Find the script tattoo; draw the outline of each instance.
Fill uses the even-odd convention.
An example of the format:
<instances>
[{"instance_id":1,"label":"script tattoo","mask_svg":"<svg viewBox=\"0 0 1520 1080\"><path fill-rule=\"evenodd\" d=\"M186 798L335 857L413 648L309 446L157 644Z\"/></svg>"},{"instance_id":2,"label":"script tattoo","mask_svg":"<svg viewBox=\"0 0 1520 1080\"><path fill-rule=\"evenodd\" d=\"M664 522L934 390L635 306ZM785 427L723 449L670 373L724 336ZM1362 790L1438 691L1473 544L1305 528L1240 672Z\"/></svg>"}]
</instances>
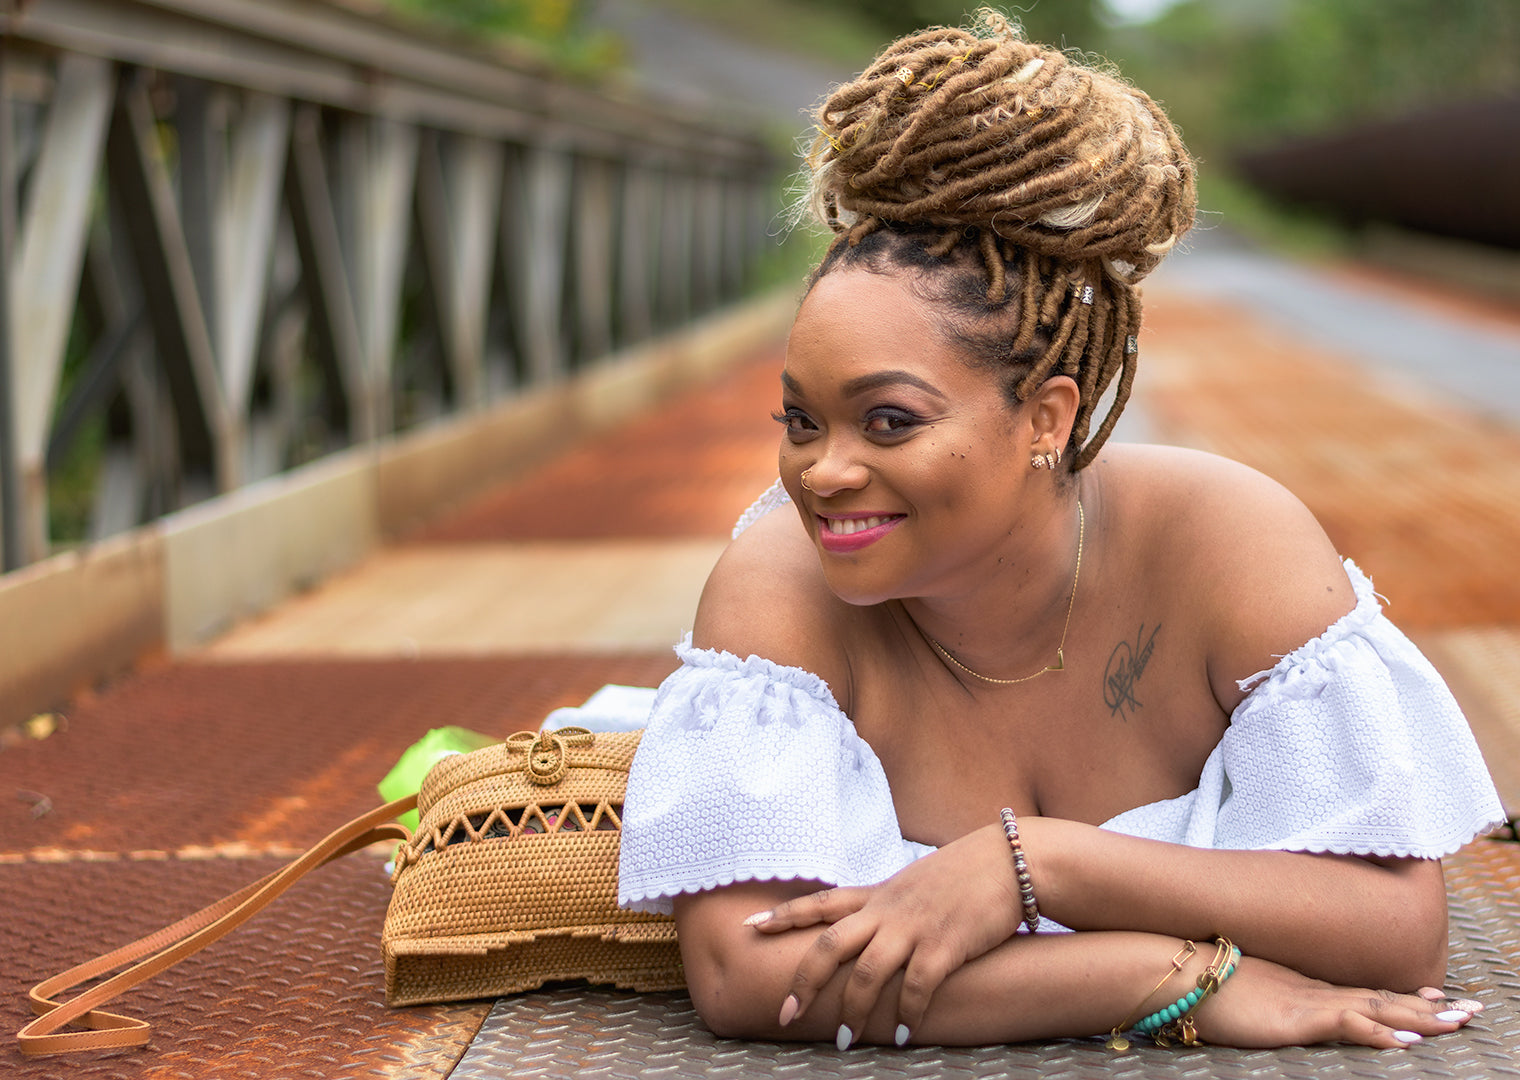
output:
<instances>
[{"instance_id":1,"label":"script tattoo","mask_svg":"<svg viewBox=\"0 0 1520 1080\"><path fill-rule=\"evenodd\" d=\"M1126 710L1132 711L1143 706L1135 695L1136 685L1144 673L1152 654L1159 625L1154 626L1147 638L1142 621L1133 646L1127 641L1120 641L1111 654L1106 666L1104 677L1104 700L1113 715L1127 720Z\"/></svg>"}]
</instances>

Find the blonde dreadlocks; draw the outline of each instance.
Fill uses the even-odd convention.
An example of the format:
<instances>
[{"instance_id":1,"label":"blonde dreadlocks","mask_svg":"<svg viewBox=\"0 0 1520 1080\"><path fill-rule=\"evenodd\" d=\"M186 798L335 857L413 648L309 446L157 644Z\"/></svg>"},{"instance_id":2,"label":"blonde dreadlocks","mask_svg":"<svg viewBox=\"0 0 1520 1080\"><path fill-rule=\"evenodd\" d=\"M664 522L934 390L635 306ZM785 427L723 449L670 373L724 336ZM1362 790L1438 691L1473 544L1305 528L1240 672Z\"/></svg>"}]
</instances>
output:
<instances>
[{"instance_id":1,"label":"blonde dreadlocks","mask_svg":"<svg viewBox=\"0 0 1520 1080\"><path fill-rule=\"evenodd\" d=\"M1057 51L1025 42L1001 15L983 9L978 32L937 27L893 42L858 79L836 90L818 110L817 139L808 158L810 208L838 236L812 280L840 266L914 268L919 287L944 306L948 332L980 361L1009 368L1008 392L1020 403L1054 373L1074 377L1082 395L1070 442L1074 470L1089 464L1110 433L1129 396L1135 369L1141 310L1136 283L1154 269L1192 223L1196 202L1192 163L1167 118L1150 98L1113 76L1078 65ZM1113 406L1089 440L1094 406L1117 375ZM981 284L968 296L968 272Z\"/></svg>"}]
</instances>

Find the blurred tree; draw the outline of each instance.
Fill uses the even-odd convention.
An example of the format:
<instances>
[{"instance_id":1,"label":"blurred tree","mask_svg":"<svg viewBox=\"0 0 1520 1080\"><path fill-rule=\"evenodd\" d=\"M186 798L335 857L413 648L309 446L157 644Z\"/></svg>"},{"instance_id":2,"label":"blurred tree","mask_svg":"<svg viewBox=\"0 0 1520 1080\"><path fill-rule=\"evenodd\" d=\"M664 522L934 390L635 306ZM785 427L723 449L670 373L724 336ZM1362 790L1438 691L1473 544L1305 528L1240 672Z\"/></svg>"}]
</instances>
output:
<instances>
[{"instance_id":1,"label":"blurred tree","mask_svg":"<svg viewBox=\"0 0 1520 1080\"><path fill-rule=\"evenodd\" d=\"M460 32L508 40L526 46L558 66L573 73L594 74L616 64L622 55L619 43L611 36L588 29L586 18L588 0L384 0L394 10L414 18Z\"/></svg>"},{"instance_id":2,"label":"blurred tree","mask_svg":"<svg viewBox=\"0 0 1520 1080\"><path fill-rule=\"evenodd\" d=\"M1149 25L1114 28L1110 49L1129 77L1165 102L1195 148L1208 151L1401 114L1426 106L1520 90L1520 5L1513 0L1184 0Z\"/></svg>"},{"instance_id":3,"label":"blurred tree","mask_svg":"<svg viewBox=\"0 0 1520 1080\"><path fill-rule=\"evenodd\" d=\"M1023 0L1016 4L990 2L986 5L1019 20L1030 40L1064 47L1095 49L1099 47L1102 28L1098 12L1099 0ZM855 11L862 18L875 23L888 35L896 36L932 25L964 25L980 5L976 0L822 0L830 5Z\"/></svg>"}]
</instances>

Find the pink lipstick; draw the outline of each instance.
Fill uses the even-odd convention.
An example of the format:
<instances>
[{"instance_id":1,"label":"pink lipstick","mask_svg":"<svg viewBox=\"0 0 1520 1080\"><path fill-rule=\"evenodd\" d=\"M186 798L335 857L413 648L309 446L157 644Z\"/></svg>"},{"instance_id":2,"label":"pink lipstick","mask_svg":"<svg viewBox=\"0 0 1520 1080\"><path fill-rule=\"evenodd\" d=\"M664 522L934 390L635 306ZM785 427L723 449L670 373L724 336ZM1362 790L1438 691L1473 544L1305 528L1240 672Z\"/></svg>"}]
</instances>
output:
<instances>
[{"instance_id":1,"label":"pink lipstick","mask_svg":"<svg viewBox=\"0 0 1520 1080\"><path fill-rule=\"evenodd\" d=\"M876 515L863 514L831 517L817 514L819 544L829 553L848 553L858 551L884 537L904 520L904 515Z\"/></svg>"}]
</instances>

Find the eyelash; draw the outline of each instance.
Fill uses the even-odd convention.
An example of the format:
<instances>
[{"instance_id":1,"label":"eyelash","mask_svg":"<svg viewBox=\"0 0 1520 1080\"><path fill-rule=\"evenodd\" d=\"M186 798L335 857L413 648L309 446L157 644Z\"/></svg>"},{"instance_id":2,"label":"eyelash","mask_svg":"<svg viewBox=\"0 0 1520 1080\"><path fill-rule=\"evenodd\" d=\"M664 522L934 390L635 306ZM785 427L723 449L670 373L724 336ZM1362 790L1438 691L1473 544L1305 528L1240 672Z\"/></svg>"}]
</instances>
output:
<instances>
[{"instance_id":1,"label":"eyelash","mask_svg":"<svg viewBox=\"0 0 1520 1080\"><path fill-rule=\"evenodd\" d=\"M863 424L866 435L881 439L891 439L905 436L922 423L922 419L913 412L897 407L876 407L867 412ZM816 425L806 413L795 407L788 407L781 411L772 413L772 418L784 426L788 435L793 438L811 435L818 430ZM885 421L888 426L880 429L872 429L871 424L878 421Z\"/></svg>"}]
</instances>

